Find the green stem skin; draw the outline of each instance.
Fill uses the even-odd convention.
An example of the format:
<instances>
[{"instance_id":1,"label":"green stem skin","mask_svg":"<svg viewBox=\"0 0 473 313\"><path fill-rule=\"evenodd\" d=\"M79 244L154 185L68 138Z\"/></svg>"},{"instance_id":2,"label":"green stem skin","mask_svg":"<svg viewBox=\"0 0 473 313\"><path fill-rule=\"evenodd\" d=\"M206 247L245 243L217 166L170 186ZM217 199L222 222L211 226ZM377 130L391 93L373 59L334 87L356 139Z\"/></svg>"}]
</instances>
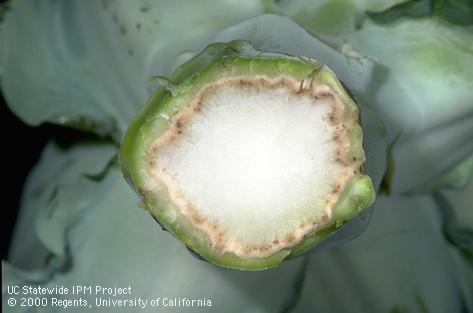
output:
<instances>
[{"instance_id":1,"label":"green stem skin","mask_svg":"<svg viewBox=\"0 0 473 313\"><path fill-rule=\"evenodd\" d=\"M161 87L146 103L129 126L120 147L120 164L125 179L138 194L146 208L163 227L204 259L214 264L229 268L248 270L261 270L275 267L285 260L299 255L308 251L326 239L345 223L366 208L374 201L375 192L369 177L364 174L361 166L365 159L362 147L362 132L358 119L359 112L355 103L347 93L332 71L313 60L272 53L263 53L254 49L247 42L235 41L225 44L221 43L209 45L204 51L180 67L172 74L166 87ZM146 154L152 142L169 127L171 119L194 98L203 87L222 78L251 76L260 75L272 78L284 75L302 82L308 82L329 85L344 104L344 120L349 130L350 147L348 153L349 159L361 169L346 184L333 208L331 220L324 226L307 235L299 242L291 247L282 249L266 257L241 257L233 253L214 251L207 234L193 226L187 218L181 214L165 192L151 192L147 185L150 176L146 173Z\"/></svg>"}]
</instances>

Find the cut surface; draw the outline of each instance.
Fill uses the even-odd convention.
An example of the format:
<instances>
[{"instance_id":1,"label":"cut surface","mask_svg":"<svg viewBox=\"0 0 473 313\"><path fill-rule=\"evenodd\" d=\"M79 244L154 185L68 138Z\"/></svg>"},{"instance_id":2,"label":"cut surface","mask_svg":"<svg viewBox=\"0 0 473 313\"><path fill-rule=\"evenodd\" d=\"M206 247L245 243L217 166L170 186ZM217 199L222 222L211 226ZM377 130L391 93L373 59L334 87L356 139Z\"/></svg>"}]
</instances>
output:
<instances>
[{"instance_id":1,"label":"cut surface","mask_svg":"<svg viewBox=\"0 0 473 313\"><path fill-rule=\"evenodd\" d=\"M171 199L179 210L197 228L208 234L214 251L231 252L240 257L265 257L286 247L291 247L302 240L304 236L330 223L332 209L345 185L358 169L346 160L349 147L348 135L342 120L344 107L337 95L327 85L301 86L301 82L287 77L270 78L264 77L224 79L206 86L193 101L175 116L170 127L155 140L148 151L149 169L156 181L166 188Z\"/></svg>"}]
</instances>

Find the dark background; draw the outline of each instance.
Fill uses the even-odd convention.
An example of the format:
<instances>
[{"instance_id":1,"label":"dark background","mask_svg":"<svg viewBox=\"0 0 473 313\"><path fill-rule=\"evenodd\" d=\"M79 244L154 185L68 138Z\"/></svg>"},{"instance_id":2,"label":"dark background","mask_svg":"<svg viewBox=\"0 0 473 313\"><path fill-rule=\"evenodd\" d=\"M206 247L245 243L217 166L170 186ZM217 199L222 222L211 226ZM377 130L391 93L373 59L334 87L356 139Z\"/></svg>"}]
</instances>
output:
<instances>
[{"instance_id":1,"label":"dark background","mask_svg":"<svg viewBox=\"0 0 473 313\"><path fill-rule=\"evenodd\" d=\"M37 161L43 147L49 138L59 131L56 127L49 125L45 125L38 127L30 127L26 125L14 115L7 107L2 93L0 91L0 122L2 126L2 150L1 154L3 159L2 166L6 174L1 176L2 182L2 224L3 239L2 246L2 259L6 258L12 233L18 213L22 189L28 174Z\"/></svg>"},{"instance_id":2,"label":"dark background","mask_svg":"<svg viewBox=\"0 0 473 313\"><path fill-rule=\"evenodd\" d=\"M2 250L2 260L7 258L10 242L18 215L21 204L22 191L29 173L38 161L43 148L48 141L52 140L61 145L66 145L84 138L99 138L90 134L75 130L46 123L35 127L28 126L12 113L6 104L6 100L0 87L0 122L3 128L2 131L3 138L1 155L3 159L2 164L6 174L1 176L2 182L1 186L2 204L3 235Z\"/></svg>"}]
</instances>

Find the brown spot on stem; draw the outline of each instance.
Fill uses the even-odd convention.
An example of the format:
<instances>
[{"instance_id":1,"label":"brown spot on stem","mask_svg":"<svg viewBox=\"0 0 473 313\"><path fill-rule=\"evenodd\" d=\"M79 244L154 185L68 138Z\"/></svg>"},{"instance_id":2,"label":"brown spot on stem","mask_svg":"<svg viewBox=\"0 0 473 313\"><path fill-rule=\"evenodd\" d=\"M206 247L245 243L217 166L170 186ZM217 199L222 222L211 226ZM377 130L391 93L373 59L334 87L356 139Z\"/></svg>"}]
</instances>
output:
<instances>
[{"instance_id":1,"label":"brown spot on stem","mask_svg":"<svg viewBox=\"0 0 473 313\"><path fill-rule=\"evenodd\" d=\"M332 193L336 194L337 193L340 191L341 187L341 186L340 184L336 184L332 189Z\"/></svg>"}]
</instances>

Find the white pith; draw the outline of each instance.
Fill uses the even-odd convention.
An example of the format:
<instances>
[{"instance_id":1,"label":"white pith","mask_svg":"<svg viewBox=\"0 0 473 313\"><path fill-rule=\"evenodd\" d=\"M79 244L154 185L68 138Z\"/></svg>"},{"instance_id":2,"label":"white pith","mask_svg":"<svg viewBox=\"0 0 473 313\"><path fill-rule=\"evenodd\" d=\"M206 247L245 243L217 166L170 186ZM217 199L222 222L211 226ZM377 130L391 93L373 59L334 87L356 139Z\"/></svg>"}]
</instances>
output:
<instances>
[{"instance_id":1,"label":"white pith","mask_svg":"<svg viewBox=\"0 0 473 313\"><path fill-rule=\"evenodd\" d=\"M176 117L178 128L171 128L156 141L153 158L153 172L156 178L167 187L171 198L184 215L200 229L208 233L215 248L244 257L266 257L282 248L295 245L308 233L330 221L332 207L337 199L338 193L354 171L341 160L348 145L346 137L332 117L344 107L327 86L314 86L304 92L295 92L297 82L283 84L274 82L272 87L233 83L217 85L201 97L198 110L189 110Z\"/></svg>"}]
</instances>

